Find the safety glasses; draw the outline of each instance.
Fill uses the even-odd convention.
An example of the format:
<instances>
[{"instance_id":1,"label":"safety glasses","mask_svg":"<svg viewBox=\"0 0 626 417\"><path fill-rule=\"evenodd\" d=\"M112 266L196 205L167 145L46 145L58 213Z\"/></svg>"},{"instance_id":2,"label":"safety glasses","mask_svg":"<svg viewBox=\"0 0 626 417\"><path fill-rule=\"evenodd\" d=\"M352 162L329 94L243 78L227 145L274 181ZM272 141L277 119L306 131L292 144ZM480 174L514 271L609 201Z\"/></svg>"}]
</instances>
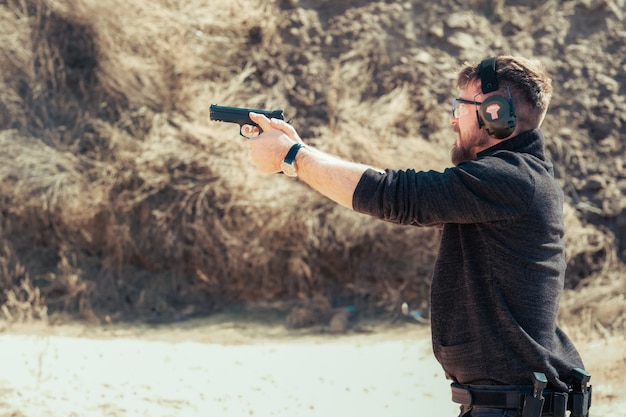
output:
<instances>
[{"instance_id":1,"label":"safety glasses","mask_svg":"<svg viewBox=\"0 0 626 417\"><path fill-rule=\"evenodd\" d=\"M461 116L460 111L460 104L472 104L477 106L482 104L482 102L478 102L473 100L469 100L457 97L453 99L452 108L452 118L457 119Z\"/></svg>"}]
</instances>

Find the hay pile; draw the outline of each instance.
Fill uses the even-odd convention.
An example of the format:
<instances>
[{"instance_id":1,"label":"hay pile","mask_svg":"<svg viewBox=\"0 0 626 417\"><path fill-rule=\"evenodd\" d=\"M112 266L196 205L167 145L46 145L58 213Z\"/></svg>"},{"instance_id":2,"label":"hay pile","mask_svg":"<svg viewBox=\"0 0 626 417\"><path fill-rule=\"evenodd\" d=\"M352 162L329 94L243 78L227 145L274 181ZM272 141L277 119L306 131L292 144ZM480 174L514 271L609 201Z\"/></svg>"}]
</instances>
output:
<instances>
[{"instance_id":1,"label":"hay pile","mask_svg":"<svg viewBox=\"0 0 626 417\"><path fill-rule=\"evenodd\" d=\"M623 307L626 216L624 153L624 63L623 0L610 2L578 1L519 2L474 1L463 11L450 2L327 1L285 0L270 3L252 0L188 1L0 0L0 212L0 305L6 319L22 320L70 314L92 320L175 319L244 303L268 303L289 313L288 322L297 327L328 319L334 307L351 305L361 312L396 312L403 301L418 306L427 299L429 279L438 243L438 230L399 227L377 222L338 207L301 184L279 176L259 176L249 164L235 126L208 122L209 103L283 110L309 144L347 158L381 166L440 169L447 165L451 136L447 123L457 65L464 59L479 60L492 53L513 52L541 58L553 75L557 95L545 126L551 153L567 196L568 293L563 308L564 321L586 314L593 329L607 331L625 328Z\"/></svg>"}]
</instances>

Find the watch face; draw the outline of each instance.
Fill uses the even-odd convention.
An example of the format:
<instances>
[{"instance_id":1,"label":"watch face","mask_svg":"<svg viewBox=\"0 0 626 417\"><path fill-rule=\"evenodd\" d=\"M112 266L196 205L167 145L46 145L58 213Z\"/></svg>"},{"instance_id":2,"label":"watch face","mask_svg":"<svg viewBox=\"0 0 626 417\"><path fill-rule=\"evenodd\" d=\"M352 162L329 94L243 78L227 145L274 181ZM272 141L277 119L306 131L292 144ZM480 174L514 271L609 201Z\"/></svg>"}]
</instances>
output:
<instances>
[{"instance_id":1,"label":"watch face","mask_svg":"<svg viewBox=\"0 0 626 417\"><path fill-rule=\"evenodd\" d=\"M297 173L296 169L295 164L288 164L284 162L281 165L282 172L286 175L290 177L297 177Z\"/></svg>"}]
</instances>

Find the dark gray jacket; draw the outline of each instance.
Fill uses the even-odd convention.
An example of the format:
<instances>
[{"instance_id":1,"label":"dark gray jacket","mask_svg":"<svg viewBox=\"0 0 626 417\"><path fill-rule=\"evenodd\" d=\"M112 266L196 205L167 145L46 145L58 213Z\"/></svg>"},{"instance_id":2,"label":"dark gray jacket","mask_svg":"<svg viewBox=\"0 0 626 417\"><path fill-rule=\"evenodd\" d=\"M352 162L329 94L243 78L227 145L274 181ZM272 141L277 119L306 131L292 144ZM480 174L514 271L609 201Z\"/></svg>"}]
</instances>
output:
<instances>
[{"instance_id":1,"label":"dark gray jacket","mask_svg":"<svg viewBox=\"0 0 626 417\"><path fill-rule=\"evenodd\" d=\"M398 224L423 226L444 225L431 288L431 324L434 354L451 380L464 384L528 385L533 371L545 372L553 389L567 391L571 368L583 366L579 355L572 343L556 324L560 296L564 285L563 193L554 178L552 163L544 156L545 141L541 130L533 130L504 141L478 154L476 158L440 172L388 171L384 175L369 169L362 177L354 193L353 204L355 210Z\"/></svg>"}]
</instances>

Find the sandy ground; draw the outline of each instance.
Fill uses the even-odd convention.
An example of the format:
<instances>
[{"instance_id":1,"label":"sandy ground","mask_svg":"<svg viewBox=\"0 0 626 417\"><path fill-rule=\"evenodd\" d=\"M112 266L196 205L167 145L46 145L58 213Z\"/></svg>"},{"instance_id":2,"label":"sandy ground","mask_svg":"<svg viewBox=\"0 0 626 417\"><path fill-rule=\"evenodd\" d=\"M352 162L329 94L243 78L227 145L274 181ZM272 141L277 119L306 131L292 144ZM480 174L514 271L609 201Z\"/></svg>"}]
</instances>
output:
<instances>
[{"instance_id":1,"label":"sandy ground","mask_svg":"<svg viewBox=\"0 0 626 417\"><path fill-rule=\"evenodd\" d=\"M450 401L449 386L432 354L428 327L414 324L368 326L370 331L337 336L309 330L301 331L286 330L281 324L267 324L223 317L207 320L195 320L164 326L97 326L73 325L51 326L35 325L5 326L0 335L0 417L160 416L361 416L456 416L458 407ZM595 376L593 416L626 417L626 398L618 396L624 388L623 373L611 371L610 357L615 356L624 363L624 337L616 337L612 340L581 343L580 349L598 373L607 377L602 380Z\"/></svg>"}]
</instances>

